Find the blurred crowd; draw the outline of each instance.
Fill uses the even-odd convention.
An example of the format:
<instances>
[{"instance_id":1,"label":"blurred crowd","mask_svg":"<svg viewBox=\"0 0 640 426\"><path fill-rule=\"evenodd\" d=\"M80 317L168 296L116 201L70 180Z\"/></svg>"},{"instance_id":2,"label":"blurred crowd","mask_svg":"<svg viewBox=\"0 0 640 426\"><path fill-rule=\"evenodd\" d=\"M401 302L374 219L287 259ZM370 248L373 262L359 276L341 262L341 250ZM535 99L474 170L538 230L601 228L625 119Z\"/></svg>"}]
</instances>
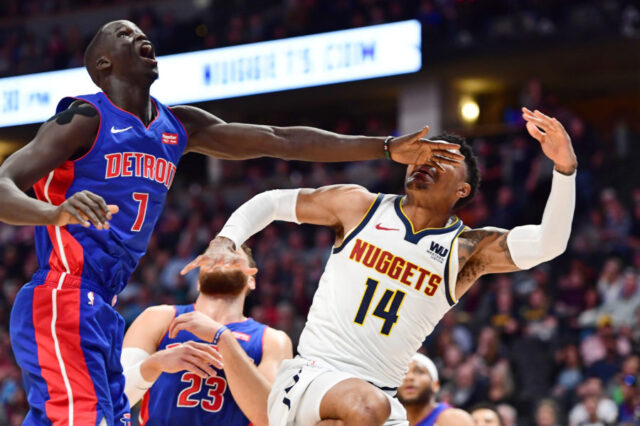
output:
<instances>
[{"instance_id":1,"label":"blurred crowd","mask_svg":"<svg viewBox=\"0 0 640 426\"><path fill-rule=\"evenodd\" d=\"M442 388L439 398L465 410L482 401L496 404L506 425L530 426L639 424L640 414L640 177L634 159L640 158L640 135L634 134L622 123L606 131L596 131L580 117L543 95L539 84L533 79L522 93L520 104L557 116L571 136L579 159L577 204L572 237L567 253L550 263L525 272L482 278L444 319L422 348L439 366ZM422 22L430 55L448 51L518 43L614 37L640 36L640 8L635 1L471 0L341 0L239 1L201 1L207 11L191 21L178 21L172 13L157 14L147 1L128 16L150 36L159 54L218 47L414 18ZM146 254L116 306L128 324L149 305L190 303L195 297L196 275L179 276L180 268L202 251L235 208L256 193L273 188L314 187L335 183L358 183L375 192L401 192L405 168L387 161L340 164L311 164L265 159L240 162L210 161L204 165L187 156L183 161ZM248 298L246 314L287 332L296 343L334 238L331 229L276 223L249 241L258 265L257 288ZM549 190L552 167L535 142L522 131L471 139L481 164L483 183L474 203L458 213L467 225L511 227L540 220ZM43 40L26 30L23 20L127 3L123 0L10 0L0 2L0 76L81 66L84 47L92 35L83 33L76 27L56 28ZM10 308L17 292L37 268L32 228L0 226L0 424L20 425L27 408L20 372L12 358L8 332ZM348 134L391 135L396 127L394 116L336 118L328 111L318 116L269 117L271 124L309 124ZM514 111L505 111L505 120L517 124Z\"/></svg>"},{"instance_id":2,"label":"blurred crowd","mask_svg":"<svg viewBox=\"0 0 640 426\"><path fill-rule=\"evenodd\" d=\"M640 180L634 158L640 158L640 136L631 132L622 124L608 132L597 132L578 116L542 96L538 82L532 81L522 93L522 104L554 114L566 125L579 159L577 206L569 249L562 257L529 271L485 277L473 286L430 336L422 349L439 365L442 388L439 398L465 410L482 401L497 405L507 425L535 426L637 424L640 418L640 216ZM256 193L272 188L313 187L336 183L359 183L373 191L401 193L405 168L387 160L345 164L314 164L265 159L237 162L214 160L202 164L187 156L183 162L145 256L116 305L128 324L149 305L191 303L196 295L196 275L179 276L180 269L203 250L235 208ZM249 297L245 314L287 332L296 344L333 239L331 229L277 222L250 240L259 269L256 289ZM506 228L539 221L548 195L552 166L538 146L524 131L470 140L480 160L483 180L480 192L473 203L458 214L471 227L491 225ZM12 358L8 334L9 311L17 291L37 268L32 228L0 225L0 374L0 424L19 424L27 408L18 370ZM314 118L297 116L294 111L273 124L312 123L344 134L390 134L395 128L394 117L346 117L336 120L327 112Z\"/></svg>"},{"instance_id":3,"label":"blurred crowd","mask_svg":"<svg viewBox=\"0 0 640 426\"><path fill-rule=\"evenodd\" d=\"M171 11L158 13L150 1L138 2L125 17L137 23L154 43L158 54L167 54L268 40L409 19L419 19L423 25L423 42L428 48L430 60L463 49L474 51L499 48L521 48L528 42L540 46L547 42L565 42L614 38L640 38L640 6L634 0L581 0L562 2L550 0L338 0L329 2L317 0L204 0L193 2L183 0L174 7L194 7L197 2L203 9L193 17L180 20ZM85 10L121 7L128 3L123 0L7 0L0 3L0 76L12 75L83 66L83 50L99 26L104 23L97 18L94 26L85 33L76 26L53 26L46 36L37 36L23 24L26 19L53 17Z\"/></svg>"}]
</instances>

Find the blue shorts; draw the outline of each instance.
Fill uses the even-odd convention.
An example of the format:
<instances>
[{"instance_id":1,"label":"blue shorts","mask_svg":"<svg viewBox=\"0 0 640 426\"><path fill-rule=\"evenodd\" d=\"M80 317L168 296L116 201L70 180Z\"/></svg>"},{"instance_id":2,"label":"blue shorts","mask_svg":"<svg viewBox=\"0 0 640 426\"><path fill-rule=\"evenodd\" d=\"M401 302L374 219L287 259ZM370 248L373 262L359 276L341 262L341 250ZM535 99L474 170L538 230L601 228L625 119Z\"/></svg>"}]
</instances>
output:
<instances>
[{"instance_id":1,"label":"blue shorts","mask_svg":"<svg viewBox=\"0 0 640 426\"><path fill-rule=\"evenodd\" d=\"M22 370L24 384L30 408L23 425L70 425L79 426L96 425L104 418L109 426L130 425L129 403L124 391L125 382L120 361L124 330L124 320L113 308L108 297L97 284L61 272L40 270L34 276L32 280L21 288L13 305L10 322L10 332L12 348L17 361Z\"/></svg>"}]
</instances>

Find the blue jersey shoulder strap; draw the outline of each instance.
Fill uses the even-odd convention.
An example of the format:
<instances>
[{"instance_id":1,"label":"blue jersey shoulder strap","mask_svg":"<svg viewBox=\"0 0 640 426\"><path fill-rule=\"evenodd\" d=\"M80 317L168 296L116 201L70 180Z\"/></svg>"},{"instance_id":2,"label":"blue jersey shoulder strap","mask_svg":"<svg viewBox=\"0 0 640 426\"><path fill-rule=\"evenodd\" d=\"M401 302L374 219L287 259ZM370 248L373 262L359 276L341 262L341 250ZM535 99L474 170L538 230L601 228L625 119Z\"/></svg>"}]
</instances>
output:
<instances>
[{"instance_id":1,"label":"blue jersey shoulder strap","mask_svg":"<svg viewBox=\"0 0 640 426\"><path fill-rule=\"evenodd\" d=\"M450 405L446 403L439 403L429 414L414 426L434 426L438 417L442 412L450 407Z\"/></svg>"}]
</instances>

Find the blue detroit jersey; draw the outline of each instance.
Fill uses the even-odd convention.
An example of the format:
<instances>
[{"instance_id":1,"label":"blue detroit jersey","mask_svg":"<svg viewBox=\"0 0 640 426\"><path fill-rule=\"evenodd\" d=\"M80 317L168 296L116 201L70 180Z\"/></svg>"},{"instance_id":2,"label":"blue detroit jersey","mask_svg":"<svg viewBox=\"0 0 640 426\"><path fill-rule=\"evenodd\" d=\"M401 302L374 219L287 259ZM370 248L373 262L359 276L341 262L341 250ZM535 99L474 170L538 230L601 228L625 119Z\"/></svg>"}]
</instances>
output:
<instances>
[{"instance_id":1,"label":"blue detroit jersey","mask_svg":"<svg viewBox=\"0 0 640 426\"><path fill-rule=\"evenodd\" d=\"M83 283L91 283L106 296L117 294L124 288L139 259L145 252L150 236L159 217L168 191L175 176L176 167L187 144L187 134L182 124L167 107L152 98L157 117L147 126L136 116L115 106L103 92L95 94L61 99L56 112L64 110L75 100L80 99L90 103L99 111L100 125L93 148L80 159L65 162L33 186L38 199L58 205L76 192L87 190L103 197L107 204L117 204L120 210L112 217L109 230L98 230L92 225L88 228L78 225L36 227L36 250L40 269L54 271L82 277Z\"/></svg>"},{"instance_id":2,"label":"blue detroit jersey","mask_svg":"<svg viewBox=\"0 0 640 426\"><path fill-rule=\"evenodd\" d=\"M154 384L144 395L141 406L140 419L141 425L155 426L162 425L188 425L198 426L203 425L245 426L251 424L234 400L226 380L224 371L216 369L217 375L204 380L195 374L186 371L171 374L165 373L161 374ZM226 324L249 357L258 365L262 358L263 336L267 326L250 318L244 321ZM195 335L183 330L178 333L174 340L165 335L158 348L160 350L191 340L201 342ZM175 306L177 316L194 310L193 305Z\"/></svg>"},{"instance_id":3,"label":"blue detroit jersey","mask_svg":"<svg viewBox=\"0 0 640 426\"><path fill-rule=\"evenodd\" d=\"M438 403L434 409L424 418L414 426L435 426L438 418L443 411L451 407L448 403Z\"/></svg>"}]
</instances>

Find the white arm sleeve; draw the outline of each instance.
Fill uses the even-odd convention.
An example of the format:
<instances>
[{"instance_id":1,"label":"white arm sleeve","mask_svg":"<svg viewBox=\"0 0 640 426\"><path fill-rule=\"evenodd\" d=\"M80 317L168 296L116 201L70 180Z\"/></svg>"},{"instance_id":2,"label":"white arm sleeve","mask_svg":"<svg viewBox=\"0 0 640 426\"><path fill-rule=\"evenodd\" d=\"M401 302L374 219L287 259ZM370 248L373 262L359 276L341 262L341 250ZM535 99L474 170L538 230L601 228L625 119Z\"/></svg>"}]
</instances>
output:
<instances>
[{"instance_id":1,"label":"white arm sleeve","mask_svg":"<svg viewBox=\"0 0 640 426\"><path fill-rule=\"evenodd\" d=\"M514 263L521 269L529 269L539 264L555 258L564 252L568 244L575 206L575 180L576 172L569 176L561 174L554 169L553 174L551 191L545 208L541 224L515 227L509 233L507 237L507 244Z\"/></svg>"},{"instance_id":2,"label":"white arm sleeve","mask_svg":"<svg viewBox=\"0 0 640 426\"><path fill-rule=\"evenodd\" d=\"M141 376L140 368L142 364L150 355L143 349L132 347L123 348L121 355L121 362L123 369L123 373L125 377L125 393L129 400L130 406L132 407L142 398L145 393L153 384L153 382L148 382Z\"/></svg>"},{"instance_id":3,"label":"white arm sleeve","mask_svg":"<svg viewBox=\"0 0 640 426\"><path fill-rule=\"evenodd\" d=\"M231 215L218 235L228 238L235 243L237 249L250 237L263 229L275 220L287 221L298 223L296 212L297 197L300 189L289 189L287 190L272 190L261 193L255 196L241 206Z\"/></svg>"}]
</instances>

